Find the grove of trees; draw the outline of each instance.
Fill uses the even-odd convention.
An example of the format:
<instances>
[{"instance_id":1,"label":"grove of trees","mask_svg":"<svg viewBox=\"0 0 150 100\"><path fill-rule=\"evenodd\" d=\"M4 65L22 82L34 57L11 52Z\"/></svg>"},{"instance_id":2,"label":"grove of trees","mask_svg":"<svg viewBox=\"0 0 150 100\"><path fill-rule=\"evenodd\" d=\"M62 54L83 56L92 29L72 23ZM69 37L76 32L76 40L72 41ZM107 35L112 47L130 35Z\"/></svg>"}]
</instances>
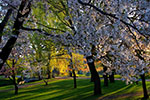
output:
<instances>
[{"instance_id":1,"label":"grove of trees","mask_svg":"<svg viewBox=\"0 0 150 100\"><path fill-rule=\"evenodd\" d=\"M65 65L58 68L62 68L67 69L69 65L74 77L74 83L76 84L76 76L75 72L79 67L83 67L85 65L81 62L83 59L82 55L86 59L91 75L91 80L94 84L94 95L102 94L101 85L101 81L94 62L96 61L100 61L104 68L103 75L107 86L107 75L112 76L109 78L113 81L113 77L114 73L121 75L122 79L128 84L139 81L141 79L143 88L144 98L148 98L148 94L147 90L146 85L145 75L150 73L150 13L150 0L0 0L0 66L0 70L5 69L6 65L12 67L8 70L12 70L12 77L15 77L15 70L19 69L17 67L26 65L30 70L39 75L39 80L42 76L46 76L46 78L52 78L52 70L57 68L58 64ZM14 79L14 83L16 87L15 78ZM76 88L76 85L73 87Z\"/></svg>"}]
</instances>

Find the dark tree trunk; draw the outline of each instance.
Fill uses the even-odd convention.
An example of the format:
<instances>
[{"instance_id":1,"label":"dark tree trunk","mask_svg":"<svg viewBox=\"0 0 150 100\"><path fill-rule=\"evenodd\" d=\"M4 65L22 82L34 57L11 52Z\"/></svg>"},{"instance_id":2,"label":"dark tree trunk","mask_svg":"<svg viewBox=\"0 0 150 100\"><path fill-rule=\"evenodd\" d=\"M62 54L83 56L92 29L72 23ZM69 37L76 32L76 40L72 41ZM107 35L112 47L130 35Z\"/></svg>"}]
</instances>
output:
<instances>
[{"instance_id":1,"label":"dark tree trunk","mask_svg":"<svg viewBox=\"0 0 150 100\"><path fill-rule=\"evenodd\" d=\"M73 74L74 84L74 88L77 88L76 78L76 74L74 68L72 72Z\"/></svg>"},{"instance_id":2,"label":"dark tree trunk","mask_svg":"<svg viewBox=\"0 0 150 100\"><path fill-rule=\"evenodd\" d=\"M55 78L55 72L52 72L52 78Z\"/></svg>"},{"instance_id":3,"label":"dark tree trunk","mask_svg":"<svg viewBox=\"0 0 150 100\"><path fill-rule=\"evenodd\" d=\"M15 94L18 94L18 87L16 83L15 86Z\"/></svg>"},{"instance_id":4,"label":"dark tree trunk","mask_svg":"<svg viewBox=\"0 0 150 100\"><path fill-rule=\"evenodd\" d=\"M46 86L47 84L48 86L48 80L44 79L43 80Z\"/></svg>"},{"instance_id":5,"label":"dark tree trunk","mask_svg":"<svg viewBox=\"0 0 150 100\"><path fill-rule=\"evenodd\" d=\"M18 87L16 81L15 74L13 73L15 75L12 75L14 87L15 87L15 94L18 94Z\"/></svg>"},{"instance_id":6,"label":"dark tree trunk","mask_svg":"<svg viewBox=\"0 0 150 100\"><path fill-rule=\"evenodd\" d=\"M12 75L14 87L15 87L15 94L18 94L18 89L17 82L15 76L15 68L14 70L13 68L12 73L14 75ZM12 68L16 67L15 66L15 64L14 59L12 63Z\"/></svg>"},{"instance_id":7,"label":"dark tree trunk","mask_svg":"<svg viewBox=\"0 0 150 100\"><path fill-rule=\"evenodd\" d=\"M144 96L144 97L142 98L147 99L149 98L146 86L145 75L146 74L141 75L142 83L142 84Z\"/></svg>"},{"instance_id":8,"label":"dark tree trunk","mask_svg":"<svg viewBox=\"0 0 150 100\"><path fill-rule=\"evenodd\" d=\"M38 71L38 79L41 80L42 80L40 73Z\"/></svg>"},{"instance_id":9,"label":"dark tree trunk","mask_svg":"<svg viewBox=\"0 0 150 100\"><path fill-rule=\"evenodd\" d=\"M13 28L12 35L8 41L7 42L5 46L3 47L1 52L0 53L0 60L1 58L3 62L1 63L0 64L0 69L1 69L3 65L6 61L15 43L17 39L20 32L19 33L19 28L20 30L23 25L23 23L25 20L26 19L22 20L19 19L27 18L29 14L31 9L30 8L31 3L29 3L29 0L22 0L20 7L18 11L17 17L14 24ZM27 13L23 14L21 13L26 11L23 11L26 9L24 9L26 6L27 4L27 10L29 10L25 12Z\"/></svg>"},{"instance_id":10,"label":"dark tree trunk","mask_svg":"<svg viewBox=\"0 0 150 100\"><path fill-rule=\"evenodd\" d=\"M51 79L52 77L52 73L50 69L50 61L51 57L50 59L50 53L48 54L48 58L47 71L48 79Z\"/></svg>"},{"instance_id":11,"label":"dark tree trunk","mask_svg":"<svg viewBox=\"0 0 150 100\"><path fill-rule=\"evenodd\" d=\"M104 82L104 86L108 86L108 74L104 75L103 74Z\"/></svg>"},{"instance_id":12,"label":"dark tree trunk","mask_svg":"<svg viewBox=\"0 0 150 100\"><path fill-rule=\"evenodd\" d=\"M1 42L1 38L3 34L4 27L5 27L12 13L13 9L9 9L6 14L4 18L0 24L0 44Z\"/></svg>"},{"instance_id":13,"label":"dark tree trunk","mask_svg":"<svg viewBox=\"0 0 150 100\"><path fill-rule=\"evenodd\" d=\"M93 82L94 82L94 78L92 72L91 75L90 81ZM92 68L93 67L89 67L91 73Z\"/></svg>"},{"instance_id":14,"label":"dark tree trunk","mask_svg":"<svg viewBox=\"0 0 150 100\"><path fill-rule=\"evenodd\" d=\"M47 75L48 75L48 79L52 79L52 73L49 69Z\"/></svg>"},{"instance_id":15,"label":"dark tree trunk","mask_svg":"<svg viewBox=\"0 0 150 100\"><path fill-rule=\"evenodd\" d=\"M136 85L138 85L138 83L140 82L136 81Z\"/></svg>"},{"instance_id":16,"label":"dark tree trunk","mask_svg":"<svg viewBox=\"0 0 150 100\"><path fill-rule=\"evenodd\" d=\"M48 85L48 84L47 80L45 83L47 84L44 85Z\"/></svg>"},{"instance_id":17,"label":"dark tree trunk","mask_svg":"<svg viewBox=\"0 0 150 100\"><path fill-rule=\"evenodd\" d=\"M107 70L107 67L103 65L103 69L104 73L103 77L104 79L104 86L108 86L108 74L104 72L108 71Z\"/></svg>"},{"instance_id":18,"label":"dark tree trunk","mask_svg":"<svg viewBox=\"0 0 150 100\"><path fill-rule=\"evenodd\" d=\"M114 83L115 82L114 77L114 73L113 71L111 75L109 75L109 77L110 83Z\"/></svg>"},{"instance_id":19,"label":"dark tree trunk","mask_svg":"<svg viewBox=\"0 0 150 100\"><path fill-rule=\"evenodd\" d=\"M94 77L92 73L91 74L91 76L90 81L93 82L94 82ZM91 73L92 68L91 70L89 66L90 71Z\"/></svg>"},{"instance_id":20,"label":"dark tree trunk","mask_svg":"<svg viewBox=\"0 0 150 100\"><path fill-rule=\"evenodd\" d=\"M51 77L50 72L48 67L47 72L47 77L48 75L47 79L51 79Z\"/></svg>"},{"instance_id":21,"label":"dark tree trunk","mask_svg":"<svg viewBox=\"0 0 150 100\"><path fill-rule=\"evenodd\" d=\"M78 87L77 86L76 77L75 68L73 68L72 53L71 53L69 54L71 58L70 61L70 65L69 65L72 70L73 77L74 81L74 88Z\"/></svg>"},{"instance_id":22,"label":"dark tree trunk","mask_svg":"<svg viewBox=\"0 0 150 100\"><path fill-rule=\"evenodd\" d=\"M52 72L51 72L49 64L48 63L47 70L47 77L48 75L47 79L51 79L52 77Z\"/></svg>"},{"instance_id":23,"label":"dark tree trunk","mask_svg":"<svg viewBox=\"0 0 150 100\"><path fill-rule=\"evenodd\" d=\"M69 71L69 77L72 77L72 73L73 72Z\"/></svg>"},{"instance_id":24,"label":"dark tree trunk","mask_svg":"<svg viewBox=\"0 0 150 100\"><path fill-rule=\"evenodd\" d=\"M91 82L94 82L94 78L92 74L91 75Z\"/></svg>"},{"instance_id":25,"label":"dark tree trunk","mask_svg":"<svg viewBox=\"0 0 150 100\"><path fill-rule=\"evenodd\" d=\"M97 71L96 70L94 63L93 56L89 56L85 58L87 59L87 61L90 71L93 76L94 82L94 95L102 94L101 89L101 85L100 78Z\"/></svg>"}]
</instances>

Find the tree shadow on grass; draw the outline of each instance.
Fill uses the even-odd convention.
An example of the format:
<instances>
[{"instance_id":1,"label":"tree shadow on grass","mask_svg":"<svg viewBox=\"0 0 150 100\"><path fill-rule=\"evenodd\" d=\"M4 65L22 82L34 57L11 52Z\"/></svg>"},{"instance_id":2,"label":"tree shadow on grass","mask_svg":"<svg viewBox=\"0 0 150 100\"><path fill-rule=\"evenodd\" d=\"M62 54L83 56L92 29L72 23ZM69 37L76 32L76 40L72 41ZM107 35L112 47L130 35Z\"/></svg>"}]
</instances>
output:
<instances>
[{"instance_id":1,"label":"tree shadow on grass","mask_svg":"<svg viewBox=\"0 0 150 100\"><path fill-rule=\"evenodd\" d=\"M136 99L140 100L142 100L138 98L141 96L142 96L142 91L141 90L142 86L141 83L137 85L135 84L131 84L121 88L117 90L107 94L108 95L104 95L101 97L99 97L99 100L136 100L134 99L138 100Z\"/></svg>"},{"instance_id":2,"label":"tree shadow on grass","mask_svg":"<svg viewBox=\"0 0 150 100\"><path fill-rule=\"evenodd\" d=\"M88 79L78 79L77 82L77 87L75 90L73 87L73 80L64 80L52 82L48 83L50 84L46 86L43 84L45 83L34 86L26 88L23 88L19 90L19 94L18 95L14 95L9 98L9 99L18 100L35 100L33 99L40 100L92 100L96 99L100 97L99 95L95 96L93 94L93 83ZM121 88L126 86L123 82L119 81L116 81L116 83L113 83L108 86L110 87L103 87L102 89L103 94L100 96L106 95L104 94L110 93L116 91ZM103 84L101 85L103 86Z\"/></svg>"}]
</instances>

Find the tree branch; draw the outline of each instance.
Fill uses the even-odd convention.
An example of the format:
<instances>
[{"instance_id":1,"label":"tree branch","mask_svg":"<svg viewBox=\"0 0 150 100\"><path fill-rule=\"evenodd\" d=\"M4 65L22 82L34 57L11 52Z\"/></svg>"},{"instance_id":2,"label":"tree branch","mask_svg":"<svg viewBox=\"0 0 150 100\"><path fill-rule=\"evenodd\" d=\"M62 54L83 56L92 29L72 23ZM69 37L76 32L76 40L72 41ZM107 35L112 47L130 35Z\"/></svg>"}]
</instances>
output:
<instances>
[{"instance_id":1,"label":"tree branch","mask_svg":"<svg viewBox=\"0 0 150 100\"><path fill-rule=\"evenodd\" d=\"M16 7L12 5L7 1L3 1L6 3L12 8L16 10L18 10L17 7Z\"/></svg>"},{"instance_id":2,"label":"tree branch","mask_svg":"<svg viewBox=\"0 0 150 100\"><path fill-rule=\"evenodd\" d=\"M67 32L61 29L50 27L47 26L38 22L35 23L39 25L40 25L48 29L53 30L59 31L62 32ZM32 22L34 21L29 21Z\"/></svg>"},{"instance_id":3,"label":"tree branch","mask_svg":"<svg viewBox=\"0 0 150 100\"><path fill-rule=\"evenodd\" d=\"M129 26L128 25L129 32L132 34L133 38L135 41L140 50L141 50L141 47L140 47L135 35L134 34L131 30Z\"/></svg>"},{"instance_id":4,"label":"tree branch","mask_svg":"<svg viewBox=\"0 0 150 100\"><path fill-rule=\"evenodd\" d=\"M44 34L44 35L52 37L57 37L59 36L55 34L55 35L47 33L47 32L41 29L33 29L25 27L20 28L23 30L30 31L37 31Z\"/></svg>"},{"instance_id":5,"label":"tree branch","mask_svg":"<svg viewBox=\"0 0 150 100\"><path fill-rule=\"evenodd\" d=\"M82 5L87 6L89 6L93 8L99 12L104 15L109 16L117 20L119 20L124 24L127 26L129 26L136 30L138 32L140 33L138 34L144 35L142 36L146 36L140 32L137 28L137 27L134 26L129 23L128 23L123 20L118 18L118 16L117 18L115 14L108 13L103 11L95 6L89 3L85 3L80 0L77 1Z\"/></svg>"},{"instance_id":6,"label":"tree branch","mask_svg":"<svg viewBox=\"0 0 150 100\"><path fill-rule=\"evenodd\" d=\"M12 35L7 42L4 47L3 47L1 52L0 53L0 58L2 61L0 64L0 69L1 69L3 65L6 61L8 58L9 54L10 54L13 47L14 47L14 43L15 44L19 34L21 33L19 31L23 25L23 24L25 20L25 18L27 18L31 10L31 1L27 0L22 0L21 4L18 11L16 19L14 23L12 34ZM26 11L27 10L24 14L24 9L26 6L27 5ZM21 19L23 18L23 20L19 20Z\"/></svg>"}]
</instances>

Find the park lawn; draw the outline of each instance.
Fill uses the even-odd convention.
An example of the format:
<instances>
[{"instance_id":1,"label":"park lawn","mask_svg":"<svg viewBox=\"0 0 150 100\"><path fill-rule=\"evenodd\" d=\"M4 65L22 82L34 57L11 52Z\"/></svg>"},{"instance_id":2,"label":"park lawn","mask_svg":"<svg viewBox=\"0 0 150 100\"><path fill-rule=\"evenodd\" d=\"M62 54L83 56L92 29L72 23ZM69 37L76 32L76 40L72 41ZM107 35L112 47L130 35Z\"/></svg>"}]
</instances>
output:
<instances>
[{"instance_id":1,"label":"park lawn","mask_svg":"<svg viewBox=\"0 0 150 100\"><path fill-rule=\"evenodd\" d=\"M54 80L50 82L48 86L44 86L46 85L43 83L24 88L20 88L19 90L19 94L18 95L14 95L14 91L0 92L0 99L3 100L40 100L94 100L99 99L103 97L115 95L119 95L128 93L133 92L142 91L142 87L140 82L139 85L127 85L123 82L121 81L117 81L114 83L109 84L109 87L103 87L102 89L103 94L100 96L93 96L93 83L91 83L89 79L77 79L77 85L78 85L77 89L74 89L73 86L73 80L69 79L60 80L60 79L58 80ZM141 98L142 94L139 96L135 96L128 98L131 100L138 99L136 98ZM125 98L118 97L117 99L113 99L116 100L127 100L129 99ZM148 82L147 85L148 87L150 84L150 82ZM1 91L1 86L0 89ZM103 83L103 79L102 82ZM101 85L103 86L103 84ZM150 88L149 86L148 88ZM133 99L130 99L131 98Z\"/></svg>"},{"instance_id":2,"label":"park lawn","mask_svg":"<svg viewBox=\"0 0 150 100\"><path fill-rule=\"evenodd\" d=\"M7 78L2 78L4 79L0 79L0 90L5 90L10 89L14 87L15 86L11 84L13 84L12 81ZM43 82L43 80L40 80L38 81L26 83L24 83L24 85L33 84L40 83L38 82ZM5 85L4 86L4 84L5 84Z\"/></svg>"},{"instance_id":3,"label":"park lawn","mask_svg":"<svg viewBox=\"0 0 150 100\"><path fill-rule=\"evenodd\" d=\"M138 85L134 83L132 84L127 85L117 90L112 92L108 92L108 93L103 95L100 97L98 98L100 99L106 97L106 96L110 98L113 97L115 97L110 100L142 100L140 99L144 100L142 99L143 97L143 93L142 82L139 82ZM147 86L147 89L150 97L150 82L146 82ZM111 88L109 85L110 88L108 89L112 89ZM113 84L112 86L114 86ZM150 100L149 98L148 100Z\"/></svg>"},{"instance_id":4,"label":"park lawn","mask_svg":"<svg viewBox=\"0 0 150 100\"><path fill-rule=\"evenodd\" d=\"M0 87L3 86L12 85L13 83L10 79L6 78L0 78Z\"/></svg>"}]
</instances>

